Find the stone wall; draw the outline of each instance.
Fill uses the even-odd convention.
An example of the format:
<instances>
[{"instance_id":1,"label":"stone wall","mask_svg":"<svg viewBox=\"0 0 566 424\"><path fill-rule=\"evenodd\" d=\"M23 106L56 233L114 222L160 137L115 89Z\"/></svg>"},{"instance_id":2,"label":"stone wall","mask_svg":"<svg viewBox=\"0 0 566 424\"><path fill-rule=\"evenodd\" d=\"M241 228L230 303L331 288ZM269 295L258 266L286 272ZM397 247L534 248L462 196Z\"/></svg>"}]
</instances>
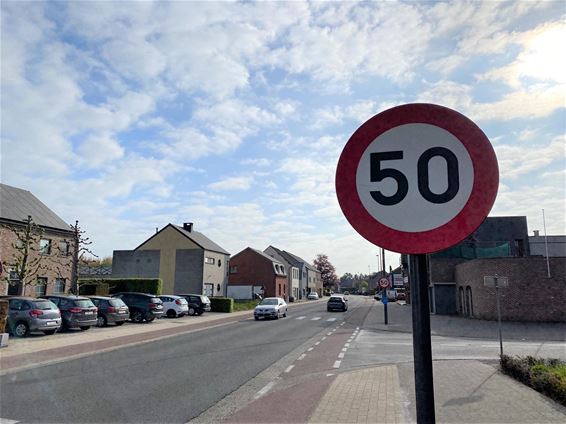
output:
<instances>
[{"instance_id":1,"label":"stone wall","mask_svg":"<svg viewBox=\"0 0 566 424\"><path fill-rule=\"evenodd\" d=\"M551 279L547 275L546 259L541 257L524 257L520 258L503 258L477 259L457 265L455 271L457 294L458 311L462 314L481 319L497 320L497 311L495 289L484 285L484 276L491 276L496 275L508 278L508 287L500 289L502 319L508 321L561 322L566 322L566 258L562 257L550 258Z\"/></svg>"}]
</instances>

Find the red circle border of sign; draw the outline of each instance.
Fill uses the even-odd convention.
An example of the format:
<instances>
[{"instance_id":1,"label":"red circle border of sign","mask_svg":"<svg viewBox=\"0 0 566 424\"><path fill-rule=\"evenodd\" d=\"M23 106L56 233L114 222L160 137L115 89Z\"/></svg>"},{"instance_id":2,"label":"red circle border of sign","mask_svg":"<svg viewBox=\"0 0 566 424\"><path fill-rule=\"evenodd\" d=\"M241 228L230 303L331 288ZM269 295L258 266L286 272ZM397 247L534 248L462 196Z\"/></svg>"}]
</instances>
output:
<instances>
[{"instance_id":1,"label":"red circle border of sign","mask_svg":"<svg viewBox=\"0 0 566 424\"><path fill-rule=\"evenodd\" d=\"M356 130L345 146L338 161L335 184L339 204L348 221L357 232L372 243L391 251L408 254L416 254L431 253L451 247L464 239L481 225L491 209L496 198L499 182L499 170L496 156L492 146L485 134L474 122L460 113L446 107L432 104L416 103L398 106L382 112L372 117ZM363 205L357 192L356 181L357 168L363 154L369 145L379 136L389 130L398 126L413 123L420 123L434 125L451 133L464 145L470 156L474 169L474 182L469 199L458 215L445 224L430 230L419 232L407 232L396 230L382 224L369 214Z\"/></svg>"},{"instance_id":2,"label":"red circle border of sign","mask_svg":"<svg viewBox=\"0 0 566 424\"><path fill-rule=\"evenodd\" d=\"M390 283L389 285L389 280L388 280L385 278L381 278L379 281L379 285L381 288L385 288L389 287ZM385 285L383 285L382 282L384 280L388 283Z\"/></svg>"}]
</instances>

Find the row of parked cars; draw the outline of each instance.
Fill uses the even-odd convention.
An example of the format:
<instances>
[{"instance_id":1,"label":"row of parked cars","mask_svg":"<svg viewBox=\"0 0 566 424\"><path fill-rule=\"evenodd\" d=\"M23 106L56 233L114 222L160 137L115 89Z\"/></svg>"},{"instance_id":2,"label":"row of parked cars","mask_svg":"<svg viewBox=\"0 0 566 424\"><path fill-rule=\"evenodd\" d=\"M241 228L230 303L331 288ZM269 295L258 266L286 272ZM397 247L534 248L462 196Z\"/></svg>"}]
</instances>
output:
<instances>
[{"instance_id":1,"label":"row of parked cars","mask_svg":"<svg viewBox=\"0 0 566 424\"><path fill-rule=\"evenodd\" d=\"M78 328L84 331L93 326L104 327L111 323L118 326L122 325L128 320L135 322L150 322L163 316L174 318L186 315L199 315L211 310L210 301L207 296L192 294L168 295L154 295L142 293L126 292L107 296L46 295L38 298L15 296L1 296L9 301L9 312L7 322L8 331L15 337L25 337L31 332L42 332L50 336L59 330Z\"/></svg>"}]
</instances>

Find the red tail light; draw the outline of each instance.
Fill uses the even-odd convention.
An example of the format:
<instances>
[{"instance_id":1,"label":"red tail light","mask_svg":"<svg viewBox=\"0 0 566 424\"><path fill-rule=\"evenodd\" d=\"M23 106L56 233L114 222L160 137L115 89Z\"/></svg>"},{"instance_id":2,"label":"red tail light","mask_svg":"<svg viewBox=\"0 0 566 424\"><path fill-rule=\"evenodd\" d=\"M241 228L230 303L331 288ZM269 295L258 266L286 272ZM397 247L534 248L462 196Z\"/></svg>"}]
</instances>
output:
<instances>
[{"instance_id":1,"label":"red tail light","mask_svg":"<svg viewBox=\"0 0 566 424\"><path fill-rule=\"evenodd\" d=\"M110 306L107 309L109 313L115 313L116 311L114 307Z\"/></svg>"},{"instance_id":2,"label":"red tail light","mask_svg":"<svg viewBox=\"0 0 566 424\"><path fill-rule=\"evenodd\" d=\"M176 299L175 302L177 305L182 305L182 303L180 299Z\"/></svg>"},{"instance_id":3,"label":"red tail light","mask_svg":"<svg viewBox=\"0 0 566 424\"><path fill-rule=\"evenodd\" d=\"M69 309L68 308L68 312L73 313L79 313L83 311L81 310L83 309L74 307Z\"/></svg>"},{"instance_id":4,"label":"red tail light","mask_svg":"<svg viewBox=\"0 0 566 424\"><path fill-rule=\"evenodd\" d=\"M29 315L33 317L37 317L43 315L43 311L42 310L34 309L29 312Z\"/></svg>"}]
</instances>

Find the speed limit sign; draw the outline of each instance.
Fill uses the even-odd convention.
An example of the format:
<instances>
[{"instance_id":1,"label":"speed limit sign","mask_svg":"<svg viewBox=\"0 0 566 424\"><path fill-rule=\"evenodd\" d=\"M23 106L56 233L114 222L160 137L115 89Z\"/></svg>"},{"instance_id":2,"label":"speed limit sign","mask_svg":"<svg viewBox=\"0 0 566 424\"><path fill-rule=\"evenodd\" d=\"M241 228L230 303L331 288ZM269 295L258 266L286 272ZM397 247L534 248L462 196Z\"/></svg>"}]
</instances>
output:
<instances>
[{"instance_id":1,"label":"speed limit sign","mask_svg":"<svg viewBox=\"0 0 566 424\"><path fill-rule=\"evenodd\" d=\"M411 254L431 253L455 245L474 231L484 220L495 201L499 180L497 160L491 144L480 128L464 115L443 106L428 104L407 104L384 111L369 119L353 134L344 148L338 163L336 175L336 191L341 209L353 228L369 241L390 251Z\"/></svg>"},{"instance_id":2,"label":"speed limit sign","mask_svg":"<svg viewBox=\"0 0 566 424\"><path fill-rule=\"evenodd\" d=\"M382 288L388 288L389 286L389 280L386 278L381 278L379 281L379 286Z\"/></svg>"}]
</instances>

